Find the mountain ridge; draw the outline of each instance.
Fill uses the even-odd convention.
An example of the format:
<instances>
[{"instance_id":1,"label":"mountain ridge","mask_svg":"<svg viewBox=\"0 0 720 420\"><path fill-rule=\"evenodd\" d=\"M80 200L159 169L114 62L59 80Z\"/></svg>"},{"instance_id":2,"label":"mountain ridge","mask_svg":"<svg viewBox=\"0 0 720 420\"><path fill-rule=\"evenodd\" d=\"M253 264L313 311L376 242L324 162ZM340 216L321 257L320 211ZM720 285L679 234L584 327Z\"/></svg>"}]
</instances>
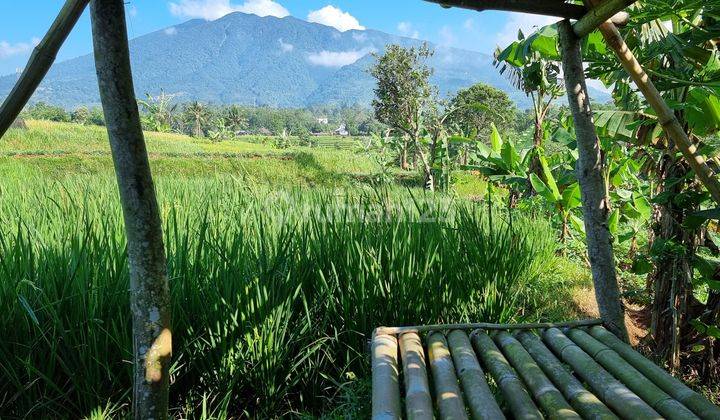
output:
<instances>
[{"instance_id":1,"label":"mountain ridge","mask_svg":"<svg viewBox=\"0 0 720 420\"><path fill-rule=\"evenodd\" d=\"M408 46L420 45L424 41L390 34L371 29L340 32L335 28L290 17L264 17L236 12L213 21L194 19L140 36L129 41L136 96L155 95L162 90L177 97L179 101L197 100L217 104L234 104L291 108L300 108L314 105L369 106L373 96L374 81L367 71L372 62L372 53L380 52L390 43ZM435 70L431 81L438 86L442 96L450 96L459 89L483 82L503 90L523 109L529 106L529 99L499 74L492 64L492 57L482 53L430 44L436 51L428 63ZM32 102L43 101L71 108L83 105L99 105L99 98L92 53L54 64L33 97ZM0 77L0 98L8 95L17 78L17 74Z\"/></svg>"}]
</instances>

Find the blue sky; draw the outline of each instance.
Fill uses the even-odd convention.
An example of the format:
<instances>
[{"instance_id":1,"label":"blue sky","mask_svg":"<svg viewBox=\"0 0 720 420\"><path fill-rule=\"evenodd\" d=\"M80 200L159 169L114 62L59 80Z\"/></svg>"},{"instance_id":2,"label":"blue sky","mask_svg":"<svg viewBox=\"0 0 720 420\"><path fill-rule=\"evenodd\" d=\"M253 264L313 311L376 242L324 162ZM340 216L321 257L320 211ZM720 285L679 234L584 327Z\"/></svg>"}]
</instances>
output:
<instances>
[{"instance_id":1,"label":"blue sky","mask_svg":"<svg viewBox=\"0 0 720 420\"><path fill-rule=\"evenodd\" d=\"M529 31L533 26L551 23L552 19L544 17L489 11L481 13L458 9L443 9L439 5L418 0L125 0L129 34L132 38L195 18L214 19L232 11L241 11L264 15L284 16L288 15L336 27L341 30L369 28L400 35L415 37L444 45L490 53L498 43L505 45L515 38L519 27ZM34 46L44 35L65 0L34 0L30 1L0 1L0 75L13 73L23 68ZM87 10L57 56L60 61L88 53L92 50L89 16Z\"/></svg>"}]
</instances>

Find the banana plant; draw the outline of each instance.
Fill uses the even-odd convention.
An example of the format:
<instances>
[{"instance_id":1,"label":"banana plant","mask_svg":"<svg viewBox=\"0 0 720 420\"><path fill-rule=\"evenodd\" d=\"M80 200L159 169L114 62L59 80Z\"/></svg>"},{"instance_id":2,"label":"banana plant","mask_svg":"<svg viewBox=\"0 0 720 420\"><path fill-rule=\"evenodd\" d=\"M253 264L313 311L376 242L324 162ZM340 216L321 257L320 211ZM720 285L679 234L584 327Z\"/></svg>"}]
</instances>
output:
<instances>
[{"instance_id":1,"label":"banana plant","mask_svg":"<svg viewBox=\"0 0 720 420\"><path fill-rule=\"evenodd\" d=\"M543 176L545 181L535 174L531 172L530 177L531 185L538 195L542 197L547 203L554 207L561 219L562 228L561 235L561 240L563 244L570 235L569 223L572 223L575 228L584 232L583 221L571 212L581 205L581 195L579 185L576 181L568 185L561 191L551 170L544 155L541 152L538 157Z\"/></svg>"},{"instance_id":2,"label":"banana plant","mask_svg":"<svg viewBox=\"0 0 720 420\"><path fill-rule=\"evenodd\" d=\"M515 143L511 140L503 140L500 135L495 125L491 122L490 147L478 141L477 144L479 165L463 165L462 169L476 170L485 176L491 184L507 187L510 191L509 206L514 207L522 193L527 187L527 181L529 149L519 151Z\"/></svg>"}]
</instances>

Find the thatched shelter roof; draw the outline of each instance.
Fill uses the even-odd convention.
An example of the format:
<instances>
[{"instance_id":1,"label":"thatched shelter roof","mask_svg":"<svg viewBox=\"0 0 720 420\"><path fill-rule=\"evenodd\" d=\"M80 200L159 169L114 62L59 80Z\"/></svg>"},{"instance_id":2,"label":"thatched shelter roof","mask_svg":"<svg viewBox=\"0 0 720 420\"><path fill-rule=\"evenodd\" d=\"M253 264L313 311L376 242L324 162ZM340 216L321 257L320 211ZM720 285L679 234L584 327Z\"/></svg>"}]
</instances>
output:
<instances>
[{"instance_id":1,"label":"thatched shelter roof","mask_svg":"<svg viewBox=\"0 0 720 420\"><path fill-rule=\"evenodd\" d=\"M489 324L378 328L373 335L372 348L373 392L373 419L410 418L475 418L486 419L523 418L660 419L720 418L719 408L634 350L603 327L598 319L554 324L498 325ZM496 399L490 384L498 388Z\"/></svg>"}]
</instances>

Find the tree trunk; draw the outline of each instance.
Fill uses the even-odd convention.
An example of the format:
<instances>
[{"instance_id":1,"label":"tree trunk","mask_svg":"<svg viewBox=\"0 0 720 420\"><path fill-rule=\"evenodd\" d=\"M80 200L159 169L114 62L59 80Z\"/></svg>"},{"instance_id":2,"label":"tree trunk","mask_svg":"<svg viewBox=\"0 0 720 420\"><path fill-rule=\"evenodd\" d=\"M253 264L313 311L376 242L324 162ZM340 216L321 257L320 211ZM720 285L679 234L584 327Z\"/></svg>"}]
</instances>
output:
<instances>
[{"instance_id":1,"label":"tree trunk","mask_svg":"<svg viewBox=\"0 0 720 420\"><path fill-rule=\"evenodd\" d=\"M687 211L691 211L675 204L671 199L659 206L653 228L655 237L682 248L683 252L672 251L664 252L658 256L656 266L650 281L653 293L651 331L657 353L665 355L672 370L676 371L680 366L681 334L692 328L689 324L687 309L692 297L692 283L693 271L691 262L697 247L697 236L695 231L684 229L682 225ZM681 162L669 155L665 155L657 174L660 180L675 179L683 179L688 171ZM668 190L662 189L676 197L687 187L685 182L677 182Z\"/></svg>"},{"instance_id":2,"label":"tree trunk","mask_svg":"<svg viewBox=\"0 0 720 420\"><path fill-rule=\"evenodd\" d=\"M617 335L626 341L628 337L624 321L624 311L616 275L612 245L608 225L608 201L603 174L604 163L600 148L599 140L596 133L585 80L579 39L575 35L569 21L562 21L559 25L559 31L564 75L569 104L575 124L579 157L576 170L581 190L587 247L592 271L596 298L601 316L608 327Z\"/></svg>"},{"instance_id":3,"label":"tree trunk","mask_svg":"<svg viewBox=\"0 0 720 420\"><path fill-rule=\"evenodd\" d=\"M408 170L409 168L408 157L408 151L409 143L406 137L404 135L403 140L403 144L402 148L400 165L402 170Z\"/></svg>"},{"instance_id":4,"label":"tree trunk","mask_svg":"<svg viewBox=\"0 0 720 420\"><path fill-rule=\"evenodd\" d=\"M133 406L134 418L167 418L170 357L171 353L170 300L160 216L132 81L123 0L91 0L91 14L95 61L100 93L119 189L128 243L128 259L130 271L130 302L133 324L134 375Z\"/></svg>"}]
</instances>

